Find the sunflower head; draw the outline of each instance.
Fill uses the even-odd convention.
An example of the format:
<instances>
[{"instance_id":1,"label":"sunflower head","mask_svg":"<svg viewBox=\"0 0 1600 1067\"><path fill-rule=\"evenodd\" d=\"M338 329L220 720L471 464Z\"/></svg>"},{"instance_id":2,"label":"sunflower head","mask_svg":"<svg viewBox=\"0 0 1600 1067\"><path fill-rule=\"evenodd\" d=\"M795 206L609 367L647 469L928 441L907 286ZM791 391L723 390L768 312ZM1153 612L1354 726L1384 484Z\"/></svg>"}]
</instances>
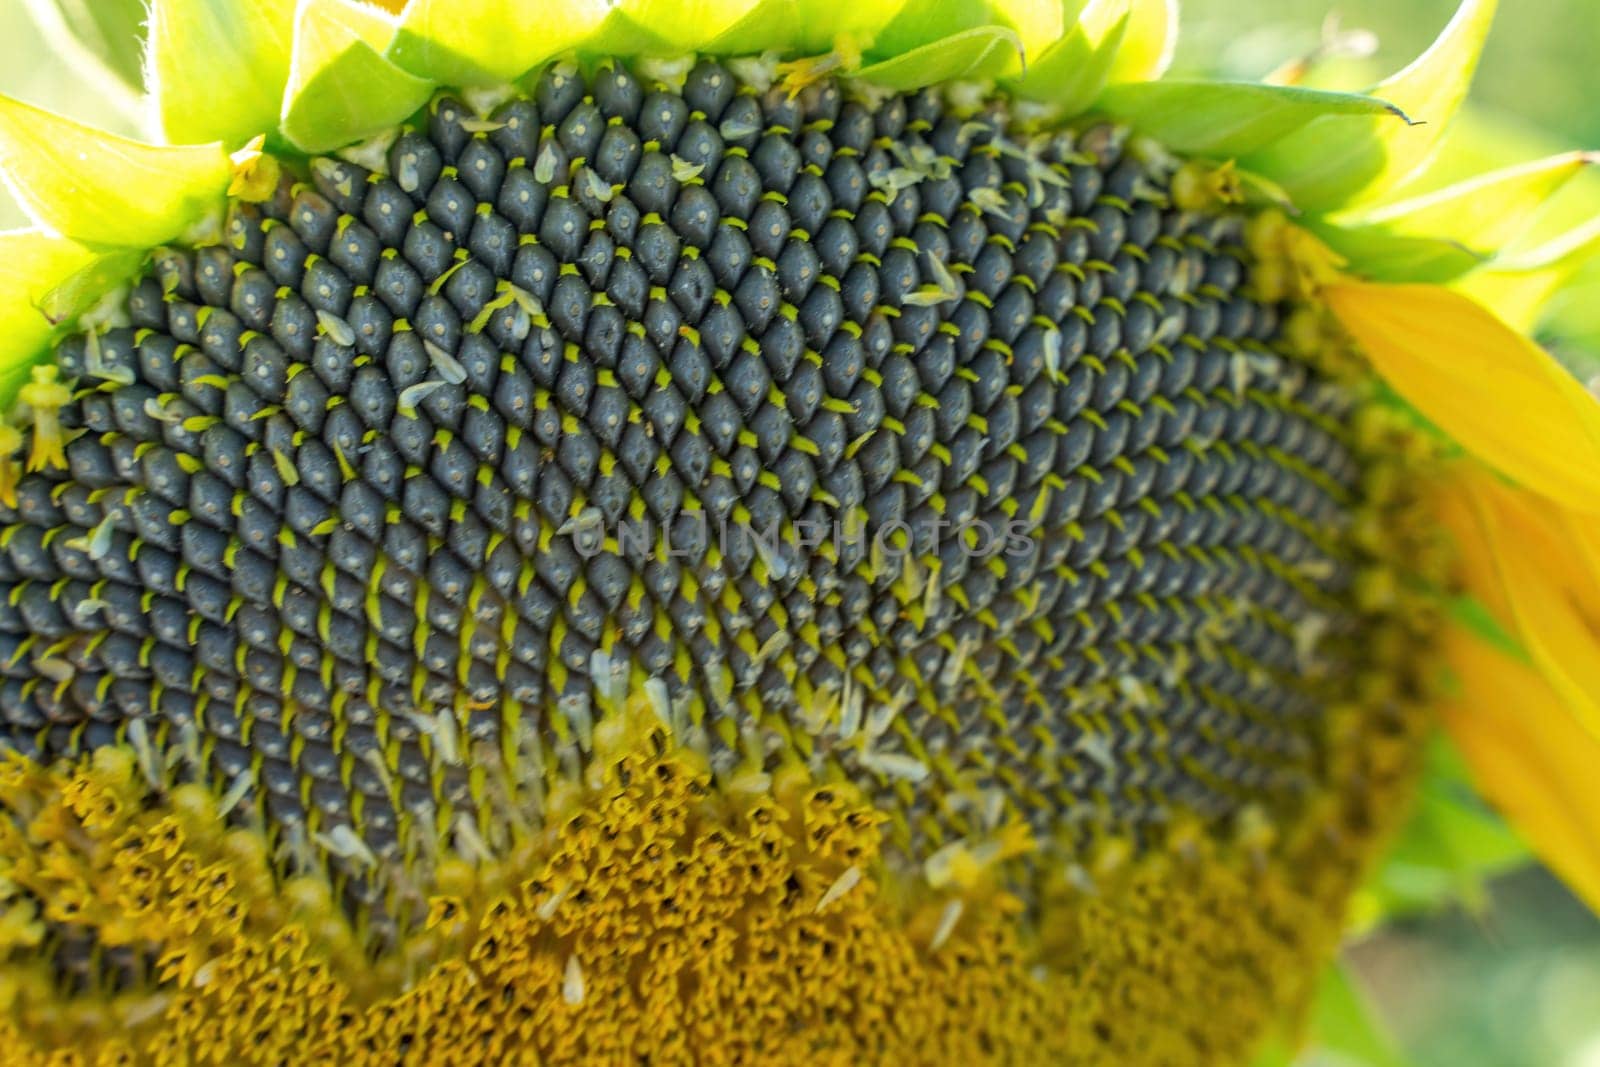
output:
<instances>
[{"instance_id":1,"label":"sunflower head","mask_svg":"<svg viewBox=\"0 0 1600 1067\"><path fill-rule=\"evenodd\" d=\"M1536 207L1590 159L1564 155L1426 195L1409 195L1467 89L1495 4L1468 0L1428 53L1368 93L1166 79L1176 6L1162 1L813 3L808 0L418 1L154 0L139 65L115 32L95 37L111 71L140 70L156 138L126 141L0 97L0 172L38 225L0 238L0 796L0 1030L24 1062L571 1061L1235 1062L1298 1014L1339 935L1348 899L1402 813L1438 708L1493 793L1592 901L1600 879L1581 805L1600 562L1597 404L1557 363L1478 301L1525 322L1595 240L1508 255Z\"/></svg>"}]
</instances>

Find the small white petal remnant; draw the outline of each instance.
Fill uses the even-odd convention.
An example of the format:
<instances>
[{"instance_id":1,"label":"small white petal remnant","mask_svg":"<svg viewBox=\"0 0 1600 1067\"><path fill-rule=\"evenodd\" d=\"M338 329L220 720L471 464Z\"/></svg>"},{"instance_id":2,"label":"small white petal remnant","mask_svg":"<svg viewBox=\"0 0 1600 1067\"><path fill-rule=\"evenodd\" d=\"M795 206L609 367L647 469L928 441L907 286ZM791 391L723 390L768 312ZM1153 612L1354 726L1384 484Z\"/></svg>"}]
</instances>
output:
<instances>
[{"instance_id":1,"label":"small white petal remnant","mask_svg":"<svg viewBox=\"0 0 1600 1067\"><path fill-rule=\"evenodd\" d=\"M1047 370L1053 378L1059 375L1061 370L1062 340L1061 331L1056 326L1052 326L1044 332L1044 355Z\"/></svg>"},{"instance_id":2,"label":"small white petal remnant","mask_svg":"<svg viewBox=\"0 0 1600 1067\"><path fill-rule=\"evenodd\" d=\"M646 681L644 689L651 706L657 717L669 730L674 729L673 714L673 705L670 692L664 680L659 677L652 677Z\"/></svg>"},{"instance_id":3,"label":"small white petal remnant","mask_svg":"<svg viewBox=\"0 0 1600 1067\"><path fill-rule=\"evenodd\" d=\"M936 952L946 943L958 924L964 909L963 901L959 899L953 899L946 904L943 910L937 927L929 944L930 951Z\"/></svg>"},{"instance_id":4,"label":"small white petal remnant","mask_svg":"<svg viewBox=\"0 0 1600 1067\"><path fill-rule=\"evenodd\" d=\"M838 877L819 900L814 909L814 913L821 913L831 905L841 899L860 883L863 876L863 870L858 866L852 865L843 872Z\"/></svg>"},{"instance_id":5,"label":"small white petal remnant","mask_svg":"<svg viewBox=\"0 0 1600 1067\"><path fill-rule=\"evenodd\" d=\"M354 329L343 319L328 311L319 309L317 313L318 322L324 332L335 344L345 347L352 347L356 341L356 335Z\"/></svg>"},{"instance_id":6,"label":"small white petal remnant","mask_svg":"<svg viewBox=\"0 0 1600 1067\"><path fill-rule=\"evenodd\" d=\"M432 364L446 383L454 385L463 383L467 376L465 368L452 354L433 342L425 340L424 347Z\"/></svg>"},{"instance_id":7,"label":"small white petal remnant","mask_svg":"<svg viewBox=\"0 0 1600 1067\"><path fill-rule=\"evenodd\" d=\"M333 855L354 861L363 866L375 866L377 861L375 856L362 839L348 824L340 824L327 833L313 833L313 839L327 851Z\"/></svg>"},{"instance_id":8,"label":"small white petal remnant","mask_svg":"<svg viewBox=\"0 0 1600 1067\"><path fill-rule=\"evenodd\" d=\"M672 173L674 180L684 184L699 177L704 170L704 165L687 161L672 155Z\"/></svg>"},{"instance_id":9,"label":"small white petal remnant","mask_svg":"<svg viewBox=\"0 0 1600 1067\"><path fill-rule=\"evenodd\" d=\"M560 905L565 899L568 894L568 890L564 888L551 894L549 898L541 902L536 911L536 916L542 921L548 921L554 916ZM581 971L579 971L579 980L581 985Z\"/></svg>"},{"instance_id":10,"label":"small white petal remnant","mask_svg":"<svg viewBox=\"0 0 1600 1067\"><path fill-rule=\"evenodd\" d=\"M535 180L542 185L551 183L554 178L558 162L556 151L551 141L546 141L542 147L536 159L534 171Z\"/></svg>"},{"instance_id":11,"label":"small white petal remnant","mask_svg":"<svg viewBox=\"0 0 1600 1067\"><path fill-rule=\"evenodd\" d=\"M398 399L397 409L400 415L413 419L416 415L416 406L430 394L445 385L444 381L434 380L427 380L410 386L403 390Z\"/></svg>"},{"instance_id":12,"label":"small white petal remnant","mask_svg":"<svg viewBox=\"0 0 1600 1067\"><path fill-rule=\"evenodd\" d=\"M910 756L897 753L889 753L867 752L861 758L862 765L890 779L902 780L915 784L927 778L930 772L926 764Z\"/></svg>"},{"instance_id":13,"label":"small white petal remnant","mask_svg":"<svg viewBox=\"0 0 1600 1067\"><path fill-rule=\"evenodd\" d=\"M581 1005L585 998L585 985L583 972L578 957L574 954L568 957L564 971L562 989L563 1000L569 1005L574 1006Z\"/></svg>"},{"instance_id":14,"label":"small white petal remnant","mask_svg":"<svg viewBox=\"0 0 1600 1067\"><path fill-rule=\"evenodd\" d=\"M607 182L595 171L591 169L585 169L583 173L587 191L594 199L603 204L608 203L612 200L614 193L612 186Z\"/></svg>"}]
</instances>

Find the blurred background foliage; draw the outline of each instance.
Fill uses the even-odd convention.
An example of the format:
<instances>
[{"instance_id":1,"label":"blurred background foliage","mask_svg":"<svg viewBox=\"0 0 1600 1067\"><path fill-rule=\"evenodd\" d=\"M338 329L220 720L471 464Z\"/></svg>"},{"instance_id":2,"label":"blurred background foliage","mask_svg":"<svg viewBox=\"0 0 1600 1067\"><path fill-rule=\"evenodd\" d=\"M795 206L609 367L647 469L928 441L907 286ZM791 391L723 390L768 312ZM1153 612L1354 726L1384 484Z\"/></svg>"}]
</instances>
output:
<instances>
[{"instance_id":1,"label":"blurred background foliage","mask_svg":"<svg viewBox=\"0 0 1600 1067\"><path fill-rule=\"evenodd\" d=\"M1410 192L1424 192L1466 176L1568 150L1600 150L1600 70L1593 51L1600 40L1600 4L1594 0L1503 0L1475 83L1468 113L1456 124L1438 160ZM1313 53L1333 31L1369 35L1376 48L1371 54L1325 63L1316 68L1305 84L1342 89L1363 89L1402 67L1427 47L1457 7L1459 0L1180 0L1184 28L1173 74L1257 80L1292 59ZM1600 373L1600 267L1598 263L1554 305L1544 340L1585 379ZM1527 243L1542 243L1600 215L1600 172L1575 180L1557 199Z\"/></svg>"},{"instance_id":2,"label":"blurred background foliage","mask_svg":"<svg viewBox=\"0 0 1600 1067\"><path fill-rule=\"evenodd\" d=\"M1600 1067L1600 922L1545 872L1528 861L1521 843L1477 800L1452 753L1439 746L1411 822L1357 904L1353 936L1341 966L1327 977L1307 1029L1310 1047L1297 1058L1271 1049L1260 1067L1294 1063L1301 1067ZM1466 116L1458 123L1434 169L1415 186L1418 193L1483 170L1573 149L1600 149L1600 69L1593 50L1600 41L1600 4L1592 0L1503 0ZM1369 31L1376 48L1370 55L1339 60L1314 71L1309 83L1352 89L1370 85L1420 54L1450 17L1458 0L1181 0L1185 22L1174 74L1255 79L1317 49L1330 29ZM1585 378L1600 371L1600 270L1593 269L1555 308L1543 339ZM1573 182L1551 206L1532 240L1550 239L1600 215L1600 172Z\"/></svg>"},{"instance_id":3,"label":"blurred background foliage","mask_svg":"<svg viewBox=\"0 0 1600 1067\"><path fill-rule=\"evenodd\" d=\"M1262 1056L1262 1067L1600 1067L1600 923L1526 856L1525 848L1476 797L1452 754L1441 743L1410 822L1356 904L1353 935L1340 966L1329 973L1305 1027ZM1600 68L1593 51L1600 38L1600 3L1595 0L1504 0L1468 113L1417 192L1465 175L1565 150L1600 148ZM1256 79L1316 50L1335 29L1371 46L1313 69L1308 83L1348 88L1369 85L1424 50L1455 9L1458 0L1182 0L1184 24L1175 75ZM27 8L47 0L0 0L0 90L125 134L138 130L138 109L32 23ZM1596 270L1557 307L1544 339L1585 377L1600 370L1600 270ZM1600 215L1600 173L1575 181L1551 207L1536 236L1546 240ZM90 17L131 0L58 0ZM0 191L0 228L21 225L23 216Z\"/></svg>"}]
</instances>

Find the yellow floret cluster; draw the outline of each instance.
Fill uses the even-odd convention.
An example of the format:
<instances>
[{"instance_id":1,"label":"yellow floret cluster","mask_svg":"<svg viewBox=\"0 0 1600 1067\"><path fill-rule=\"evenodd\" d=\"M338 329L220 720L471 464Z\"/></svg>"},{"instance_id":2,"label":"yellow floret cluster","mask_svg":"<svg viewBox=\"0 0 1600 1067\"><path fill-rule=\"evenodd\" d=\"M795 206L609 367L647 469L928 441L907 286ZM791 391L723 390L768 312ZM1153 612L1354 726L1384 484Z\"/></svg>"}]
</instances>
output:
<instances>
[{"instance_id":1,"label":"yellow floret cluster","mask_svg":"<svg viewBox=\"0 0 1600 1067\"><path fill-rule=\"evenodd\" d=\"M303 877L277 885L257 831L219 829L206 794L182 789L152 806L135 771L112 752L68 772L8 763L3 774L7 904L0 930L10 957L0 992L11 1012L0 1036L17 1064L541 1063L1212 1062L1237 1057L1269 1022L1304 999L1307 958L1324 955L1339 932L1335 916L1411 768L1415 723L1376 720L1353 708L1343 723L1358 744L1340 769L1344 784L1287 836L1245 826L1233 843L1175 830L1161 847L1134 859L1103 853L1089 885L1016 859L1011 878L1031 878L1039 893L1033 908L987 879L960 879L942 892L879 856L879 817L843 783L820 785L798 774L742 795L721 791L658 731L613 754L531 853L476 867L442 860L426 926L396 953L366 966L325 882ZM93 933L102 949L128 945L149 961L149 983L136 988L62 990L40 962L46 921Z\"/></svg>"}]
</instances>

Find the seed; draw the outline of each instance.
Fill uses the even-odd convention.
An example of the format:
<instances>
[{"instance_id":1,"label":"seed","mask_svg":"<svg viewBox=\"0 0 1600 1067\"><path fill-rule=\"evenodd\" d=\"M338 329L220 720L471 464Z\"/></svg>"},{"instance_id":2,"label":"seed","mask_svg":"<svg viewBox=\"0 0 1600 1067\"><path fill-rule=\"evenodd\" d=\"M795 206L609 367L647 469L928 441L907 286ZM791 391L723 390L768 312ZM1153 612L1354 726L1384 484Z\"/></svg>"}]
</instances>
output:
<instances>
[{"instance_id":1,"label":"seed","mask_svg":"<svg viewBox=\"0 0 1600 1067\"><path fill-rule=\"evenodd\" d=\"M231 211L224 246L165 250L125 298L131 329L65 339L59 360L104 387L80 396L41 380L29 444L38 460L0 516L0 649L15 653L34 632L82 641L81 653L21 656L5 681L40 680L26 700L6 692L0 736L63 757L113 734L39 726L183 720L238 804L263 795L269 819L335 811L362 783L420 813L448 794L455 818L477 826L482 791L459 783L479 743L501 752L512 705L554 704L559 721L529 728L543 758L582 762L639 668L657 716L677 733L702 720L715 761L731 759L744 699L787 716L805 691L848 694L840 729L811 739L884 791L913 797L900 844L960 830L944 768L982 750L994 789L1043 831L1060 815L1023 802L1061 783L1115 824L1149 829L1180 803L1225 815L1241 803L1229 774L1291 792L1317 759L1301 670L1345 621L1327 611L1353 569L1328 546L1360 470L1317 412L1337 405L1337 387L1268 352L1279 313L1248 298L1249 269L1229 221L1181 254L1168 238L1193 221L1139 195L1161 177L1111 150L1091 165L1058 140L1012 136L1003 110L957 119L935 97L889 98L871 112L824 83L797 96L750 91L727 65L699 62L678 91L646 86L624 67L547 70L530 98L497 98L489 118L447 97L388 147L388 178L343 159L314 161L315 188ZM347 872L370 866L400 834L387 801L311 836L300 847ZM389 716L408 739L392 759L375 742L353 775L326 774L334 717ZM1134 757L1132 734L1087 732L1066 709L1083 702L1162 722L1171 759ZM920 751L944 730L923 711L925 692L964 724L960 750ZM1282 627L1226 625L1225 601L1268 608ZM1249 723L1218 704L1244 701L1285 712ZM939 920L935 947L955 937L959 910ZM1145 670L1182 652L1185 672ZM584 998L575 956L563 984ZM1138 796L1112 785L1138 770Z\"/></svg>"}]
</instances>

